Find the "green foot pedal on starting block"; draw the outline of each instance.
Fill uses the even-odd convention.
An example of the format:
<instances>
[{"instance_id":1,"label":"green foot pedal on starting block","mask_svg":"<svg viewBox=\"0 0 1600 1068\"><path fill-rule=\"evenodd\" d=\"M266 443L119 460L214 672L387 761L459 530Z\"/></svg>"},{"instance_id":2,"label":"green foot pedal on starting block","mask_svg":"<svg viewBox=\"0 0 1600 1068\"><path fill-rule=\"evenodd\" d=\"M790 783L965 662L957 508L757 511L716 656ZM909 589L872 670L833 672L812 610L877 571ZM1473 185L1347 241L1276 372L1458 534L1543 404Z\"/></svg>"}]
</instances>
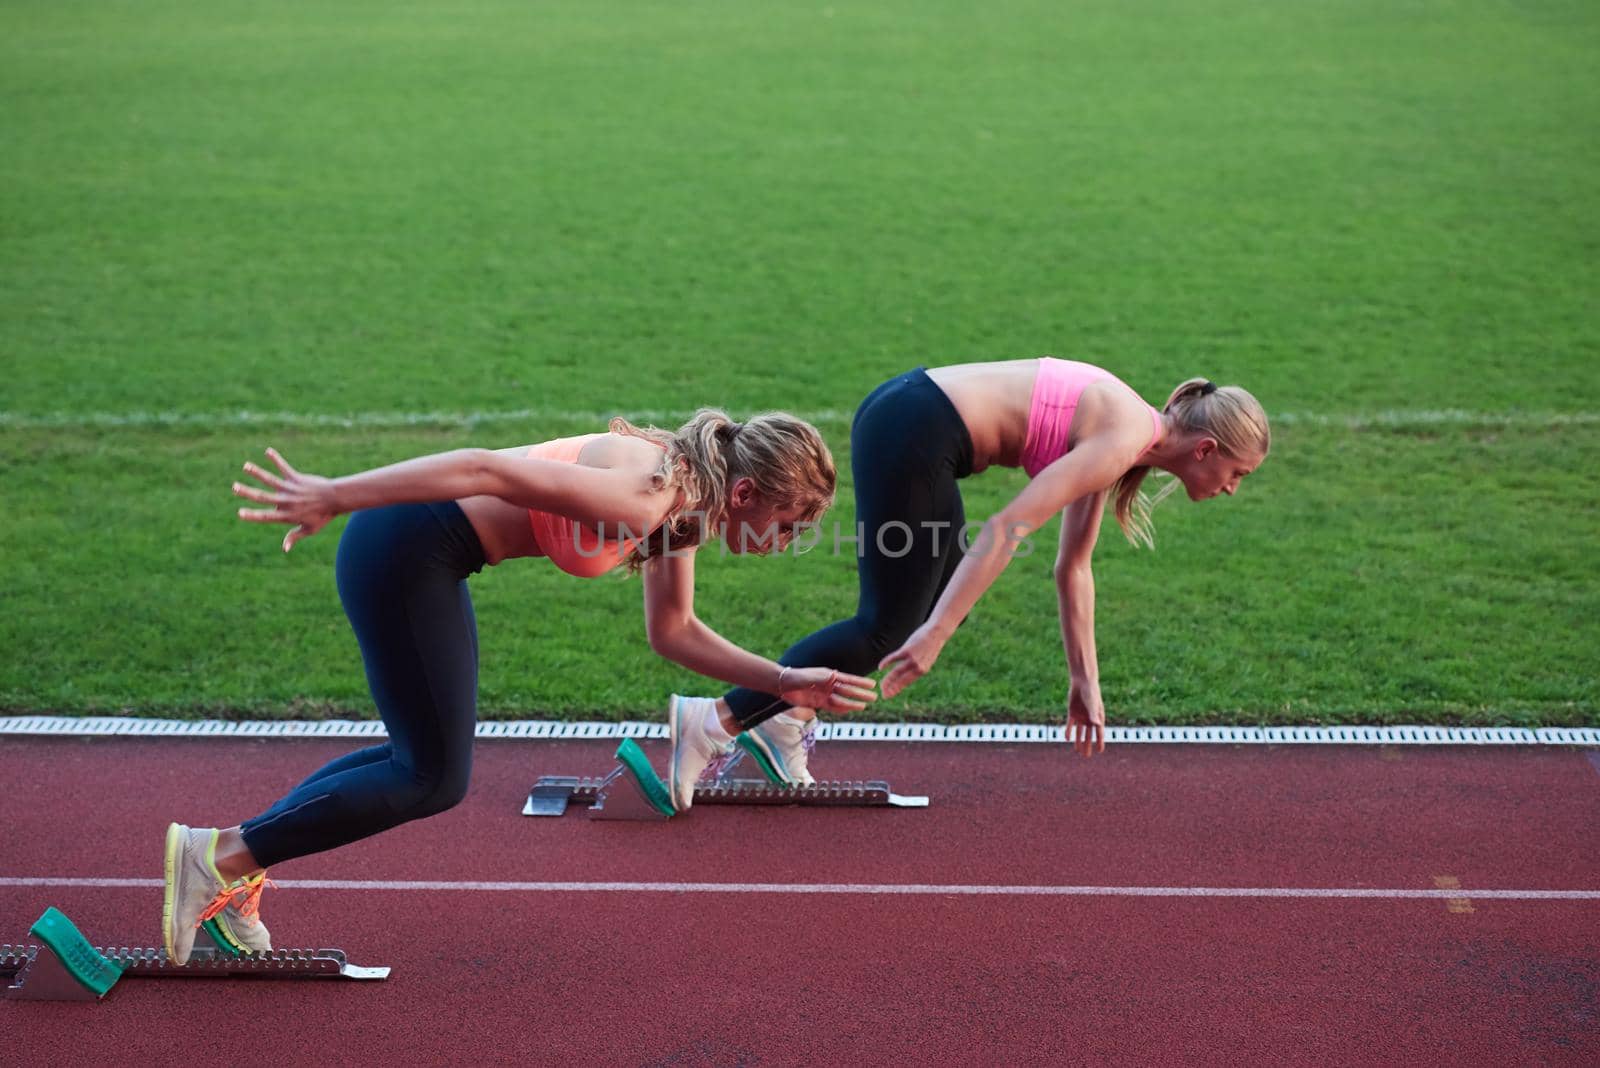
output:
<instances>
[{"instance_id":1,"label":"green foot pedal on starting block","mask_svg":"<svg viewBox=\"0 0 1600 1068\"><path fill-rule=\"evenodd\" d=\"M660 821L671 818L676 812L668 787L654 771L637 742L630 738L620 742L615 755L619 762L604 778L568 776L542 776L530 792L522 812L529 816L559 816L565 813L571 801L590 805L590 819Z\"/></svg>"},{"instance_id":2,"label":"green foot pedal on starting block","mask_svg":"<svg viewBox=\"0 0 1600 1068\"><path fill-rule=\"evenodd\" d=\"M225 957L234 958L242 957L247 951L225 935L221 927L214 918L202 922L201 928L215 946L218 954Z\"/></svg>"},{"instance_id":3,"label":"green foot pedal on starting block","mask_svg":"<svg viewBox=\"0 0 1600 1068\"><path fill-rule=\"evenodd\" d=\"M38 1000L92 1000L104 996L119 979L147 978L224 979L228 978L382 980L389 976L390 968L352 965L340 949L282 949L257 953L243 952L213 923L202 924L186 966L173 965L162 947L96 947L90 944L69 920L56 909L50 907L30 931L40 945L0 945L0 983L11 978L11 986L0 986L0 996Z\"/></svg>"},{"instance_id":4,"label":"green foot pedal on starting block","mask_svg":"<svg viewBox=\"0 0 1600 1068\"><path fill-rule=\"evenodd\" d=\"M590 819L667 819L674 815L676 810L668 788L654 771L642 750L633 738L626 738L619 745L615 755L620 763L599 785L596 799L590 810Z\"/></svg>"},{"instance_id":5,"label":"green foot pedal on starting block","mask_svg":"<svg viewBox=\"0 0 1600 1068\"><path fill-rule=\"evenodd\" d=\"M16 952L27 961L20 964L11 985L3 991L7 997L38 1000L92 1000L104 997L122 976L121 968L97 951L67 917L53 906L46 910L28 932L41 943L29 957L20 946ZM5 956L11 956L11 947L5 947Z\"/></svg>"}]
</instances>

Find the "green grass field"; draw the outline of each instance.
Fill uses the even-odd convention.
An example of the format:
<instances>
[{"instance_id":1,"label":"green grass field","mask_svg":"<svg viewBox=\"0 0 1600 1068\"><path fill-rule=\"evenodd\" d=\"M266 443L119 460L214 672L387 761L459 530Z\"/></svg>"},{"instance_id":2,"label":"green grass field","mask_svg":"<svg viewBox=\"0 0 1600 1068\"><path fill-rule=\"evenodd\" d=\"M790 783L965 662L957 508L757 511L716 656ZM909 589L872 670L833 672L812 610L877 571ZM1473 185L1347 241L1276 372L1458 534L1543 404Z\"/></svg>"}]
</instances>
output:
<instances>
[{"instance_id":1,"label":"green grass field","mask_svg":"<svg viewBox=\"0 0 1600 1068\"><path fill-rule=\"evenodd\" d=\"M336 527L283 557L276 533L237 522L228 486L241 462L273 443L304 468L328 474L464 444L507 446L592 428L612 412L669 421L704 403L814 415L847 471L848 413L878 381L909 366L1050 353L1108 365L1155 402L1192 373L1248 386L1276 417L1274 456L1233 501L1162 506L1156 553L1131 550L1108 524L1096 562L1103 689L1113 723L1326 721L1599 724L1600 366L1600 8L1582 2L1332 0L1328 3L883 0L801 6L715 0L680 3L10 3L0 21L0 708L282 716L371 715L356 650L332 586ZM635 580L572 581L542 563L521 561L475 578L486 716L658 717L666 692L716 689L648 652ZM1067 685L1049 581L1053 526L986 598L930 677L870 719L1056 719ZM824 550L799 558L705 560L697 607L714 628L768 655L854 606L853 560ZM995 471L965 484L968 514L981 517L1021 486L1020 475ZM848 483L830 520L851 520Z\"/></svg>"}]
</instances>

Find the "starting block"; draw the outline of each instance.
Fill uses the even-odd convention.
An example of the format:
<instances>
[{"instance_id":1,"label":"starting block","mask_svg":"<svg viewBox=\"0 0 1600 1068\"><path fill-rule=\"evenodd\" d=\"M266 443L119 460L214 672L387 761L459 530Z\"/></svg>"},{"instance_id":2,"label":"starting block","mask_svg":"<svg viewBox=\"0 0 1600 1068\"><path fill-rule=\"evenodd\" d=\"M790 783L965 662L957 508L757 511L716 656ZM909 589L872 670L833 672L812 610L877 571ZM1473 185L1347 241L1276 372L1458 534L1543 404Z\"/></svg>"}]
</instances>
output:
<instances>
[{"instance_id":1,"label":"starting block","mask_svg":"<svg viewBox=\"0 0 1600 1068\"><path fill-rule=\"evenodd\" d=\"M391 969L350 965L341 949L282 950L265 953L240 953L202 927L187 966L173 965L162 948L93 946L66 916L53 907L47 909L29 932L41 945L0 945L0 979L10 979L10 986L0 987L0 993L9 998L39 1000L95 1000L105 997L121 978L222 978L249 977L279 979L331 978L355 980L386 980Z\"/></svg>"},{"instance_id":2,"label":"starting block","mask_svg":"<svg viewBox=\"0 0 1600 1068\"><path fill-rule=\"evenodd\" d=\"M570 804L588 804L590 819L657 821L669 819L676 812L667 786L653 770L636 742L630 738L620 743L616 755L619 762L605 777L543 776L533 785L521 813L526 816L562 816ZM885 781L826 781L799 787L775 785L763 779L734 778L733 773L744 753L738 749L716 779L698 784L694 797L695 805L780 805L927 808L928 797L896 795Z\"/></svg>"}]
</instances>

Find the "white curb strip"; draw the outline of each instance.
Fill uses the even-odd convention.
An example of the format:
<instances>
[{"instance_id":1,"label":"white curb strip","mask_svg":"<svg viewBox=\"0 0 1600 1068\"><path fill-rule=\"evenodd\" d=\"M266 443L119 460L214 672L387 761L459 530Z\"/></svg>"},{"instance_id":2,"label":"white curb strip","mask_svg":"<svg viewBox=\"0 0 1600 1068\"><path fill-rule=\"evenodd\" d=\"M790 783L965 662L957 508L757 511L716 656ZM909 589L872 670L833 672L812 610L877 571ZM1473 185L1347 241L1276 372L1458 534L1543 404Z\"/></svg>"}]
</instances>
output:
<instances>
[{"instance_id":1,"label":"white curb strip","mask_svg":"<svg viewBox=\"0 0 1600 1068\"><path fill-rule=\"evenodd\" d=\"M1431 726L1131 727L1108 727L1108 743L1206 744L1483 745L1543 745L1600 746L1600 728L1479 728ZM225 738L384 738L383 724L377 721L197 721L122 717L0 716L0 735ZM995 743L1063 743L1064 727L1037 725L998 725L878 724L832 721L819 725L818 740ZM637 721L607 722L506 721L478 723L475 736L490 739L558 740L666 739L667 725Z\"/></svg>"}]
</instances>

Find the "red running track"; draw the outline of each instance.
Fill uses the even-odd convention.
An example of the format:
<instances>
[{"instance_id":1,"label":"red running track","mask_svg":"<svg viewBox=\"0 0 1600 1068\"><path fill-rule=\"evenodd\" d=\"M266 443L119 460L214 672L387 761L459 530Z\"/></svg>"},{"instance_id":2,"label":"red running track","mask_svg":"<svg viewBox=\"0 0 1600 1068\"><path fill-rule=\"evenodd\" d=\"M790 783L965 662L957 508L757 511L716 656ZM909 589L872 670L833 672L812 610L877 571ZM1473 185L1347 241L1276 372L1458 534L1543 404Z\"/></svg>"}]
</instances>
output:
<instances>
[{"instance_id":1,"label":"red running track","mask_svg":"<svg viewBox=\"0 0 1600 1068\"><path fill-rule=\"evenodd\" d=\"M277 889L262 909L280 947L342 946L356 963L394 967L387 983L126 980L98 1005L0 1001L0 1048L32 1066L143 1058L153 1063L260 1056L273 1064L506 1064L778 1065L831 1063L1600 1064L1600 901L1473 898L1474 889L1599 891L1600 766L1582 750L1122 745L1089 762L1049 745L824 744L813 761L827 778L888 777L900 792L931 794L930 810L708 807L661 825L521 818L521 802L537 774L603 772L613 743L482 742L470 798L452 812L273 872L282 880L925 884L1430 890L1459 883L1459 898L1292 898L434 890ZM18 878L159 878L165 822L237 822L349 744L337 741L0 739L6 787L0 845L0 942L17 942L47 904L63 908L98 944L159 944L160 889L16 885ZM659 768L663 743L645 745Z\"/></svg>"}]
</instances>

